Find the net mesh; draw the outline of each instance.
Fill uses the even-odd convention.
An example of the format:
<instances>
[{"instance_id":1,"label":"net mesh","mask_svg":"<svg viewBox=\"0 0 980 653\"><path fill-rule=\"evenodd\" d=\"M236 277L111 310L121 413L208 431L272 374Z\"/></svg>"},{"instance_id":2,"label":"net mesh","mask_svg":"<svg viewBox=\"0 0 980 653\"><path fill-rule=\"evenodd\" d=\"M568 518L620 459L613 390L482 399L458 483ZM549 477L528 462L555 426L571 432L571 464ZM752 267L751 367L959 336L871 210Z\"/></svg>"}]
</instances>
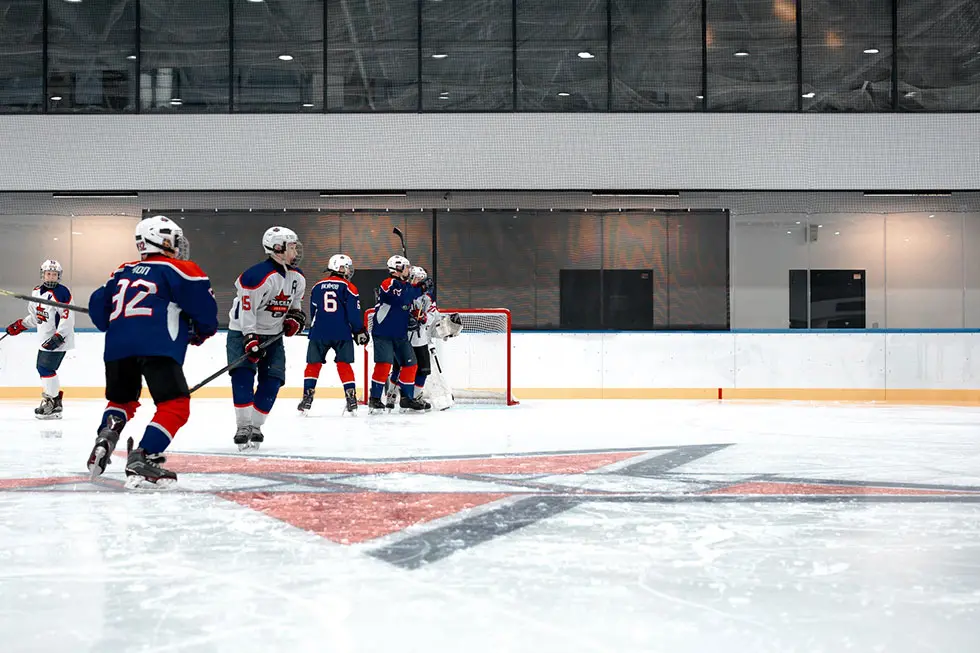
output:
<instances>
[{"instance_id":1,"label":"net mesh","mask_svg":"<svg viewBox=\"0 0 980 653\"><path fill-rule=\"evenodd\" d=\"M433 339L436 352L435 360L430 361L435 373L440 374L450 390L455 401L461 403L517 403L511 391L510 314L506 309L439 309L445 316L457 312L462 319L463 329L459 335L446 340ZM371 373L374 363L372 346L367 346L365 350L364 376L365 380L364 397L368 396ZM366 312L366 321L370 332L374 308Z\"/></svg>"}]
</instances>

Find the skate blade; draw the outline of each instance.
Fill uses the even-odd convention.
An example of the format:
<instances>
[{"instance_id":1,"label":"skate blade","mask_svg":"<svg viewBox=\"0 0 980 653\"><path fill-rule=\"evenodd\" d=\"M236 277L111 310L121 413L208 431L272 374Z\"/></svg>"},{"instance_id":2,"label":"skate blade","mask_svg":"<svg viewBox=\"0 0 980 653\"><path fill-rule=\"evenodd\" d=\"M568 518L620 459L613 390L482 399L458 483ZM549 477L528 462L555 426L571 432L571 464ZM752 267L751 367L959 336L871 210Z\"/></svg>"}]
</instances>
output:
<instances>
[{"instance_id":1,"label":"skate blade","mask_svg":"<svg viewBox=\"0 0 980 653\"><path fill-rule=\"evenodd\" d=\"M107 457L107 451L104 447L96 447L91 457L92 462L88 463L88 467L90 474L90 480L94 481L99 476L104 472L104 466L101 464L105 461L106 465L108 464Z\"/></svg>"},{"instance_id":2,"label":"skate blade","mask_svg":"<svg viewBox=\"0 0 980 653\"><path fill-rule=\"evenodd\" d=\"M62 414L58 413L53 413L55 414L43 415L35 414L36 419L41 420L58 420L62 419Z\"/></svg>"},{"instance_id":3,"label":"skate blade","mask_svg":"<svg viewBox=\"0 0 980 653\"><path fill-rule=\"evenodd\" d=\"M239 443L237 445L239 452L245 452L251 449L251 443Z\"/></svg>"},{"instance_id":4,"label":"skate blade","mask_svg":"<svg viewBox=\"0 0 980 653\"><path fill-rule=\"evenodd\" d=\"M254 451L258 451L260 448L262 443L258 442L250 442L249 445L249 450Z\"/></svg>"},{"instance_id":5,"label":"skate blade","mask_svg":"<svg viewBox=\"0 0 980 653\"><path fill-rule=\"evenodd\" d=\"M125 483L125 488L131 490L168 490L173 489L176 485L176 479L164 478L159 479L155 482L140 475L127 475Z\"/></svg>"}]
</instances>

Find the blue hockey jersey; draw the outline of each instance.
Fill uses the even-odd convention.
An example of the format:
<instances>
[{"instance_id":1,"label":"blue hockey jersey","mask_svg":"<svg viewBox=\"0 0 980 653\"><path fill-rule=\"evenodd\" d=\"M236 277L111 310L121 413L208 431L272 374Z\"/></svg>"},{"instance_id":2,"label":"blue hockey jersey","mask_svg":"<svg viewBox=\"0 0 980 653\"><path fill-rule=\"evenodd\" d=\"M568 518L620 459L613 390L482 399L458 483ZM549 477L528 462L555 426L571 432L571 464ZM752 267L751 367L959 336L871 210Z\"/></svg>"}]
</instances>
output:
<instances>
[{"instance_id":1,"label":"blue hockey jersey","mask_svg":"<svg viewBox=\"0 0 980 653\"><path fill-rule=\"evenodd\" d=\"M352 283L340 275L332 275L314 284L310 294L310 314L312 322L309 331L310 340L325 341L351 340L352 334L365 330L357 287Z\"/></svg>"},{"instance_id":2,"label":"blue hockey jersey","mask_svg":"<svg viewBox=\"0 0 980 653\"><path fill-rule=\"evenodd\" d=\"M140 261L125 263L116 270L105 285L94 292L89 299L90 316L95 326L106 333L104 360L108 361L137 356L167 356L183 364L191 328L202 338L215 334L218 325L217 306L209 280L197 264L153 254Z\"/></svg>"},{"instance_id":3,"label":"blue hockey jersey","mask_svg":"<svg viewBox=\"0 0 980 653\"><path fill-rule=\"evenodd\" d=\"M421 289L405 281L389 277L381 283L378 302L372 320L372 334L376 337L381 337L395 339L407 339L411 305L422 293Z\"/></svg>"}]
</instances>

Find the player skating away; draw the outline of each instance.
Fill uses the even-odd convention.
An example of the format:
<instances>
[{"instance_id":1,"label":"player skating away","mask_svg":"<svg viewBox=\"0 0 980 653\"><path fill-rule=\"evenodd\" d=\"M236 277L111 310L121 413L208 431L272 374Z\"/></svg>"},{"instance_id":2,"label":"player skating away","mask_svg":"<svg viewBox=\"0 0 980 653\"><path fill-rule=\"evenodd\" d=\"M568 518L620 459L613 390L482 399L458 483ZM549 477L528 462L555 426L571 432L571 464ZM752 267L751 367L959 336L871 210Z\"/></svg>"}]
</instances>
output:
<instances>
[{"instance_id":1,"label":"player skating away","mask_svg":"<svg viewBox=\"0 0 980 653\"><path fill-rule=\"evenodd\" d=\"M379 289L378 300L373 317L374 365L368 406L371 411L384 410L386 406L381 397L393 363L398 363L401 369L398 381L402 391L400 406L405 409L424 410L424 404L413 399L415 376L417 366L414 353L408 340L409 310L412 304L421 294L421 290L410 283L411 265L407 258L395 254L387 260L387 267L391 276L383 281Z\"/></svg>"},{"instance_id":2,"label":"player skating away","mask_svg":"<svg viewBox=\"0 0 980 653\"><path fill-rule=\"evenodd\" d=\"M176 474L160 466L165 460L162 454L189 417L189 390L182 367L188 344L199 345L218 330L217 307L209 279L197 264L185 259L189 253L189 245L178 225L164 216L158 215L141 221L136 227L135 241L142 260L122 264L103 287L96 290L89 299L90 317L97 328L106 333L104 354L107 404L87 466L93 477L102 474L110 461L122 430L138 408L144 377L156 407L156 413L146 428L137 449L130 448L126 466L127 487L166 486L176 481Z\"/></svg>"},{"instance_id":3,"label":"player skating away","mask_svg":"<svg viewBox=\"0 0 980 653\"><path fill-rule=\"evenodd\" d=\"M62 401L63 397L57 372L68 350L74 349L74 335L75 313L71 311L28 301L28 312L26 317L17 320L6 327L6 333L15 336L33 327L37 328L40 343L36 363L36 367L41 379L42 402L35 410L35 416L39 419L61 419L63 410ZM72 302L71 292L61 281L63 269L57 260L45 260L40 267L41 284L33 289L32 296L53 300L66 305Z\"/></svg>"},{"instance_id":4,"label":"player skating away","mask_svg":"<svg viewBox=\"0 0 980 653\"><path fill-rule=\"evenodd\" d=\"M302 257L302 246L295 232L282 226L268 228L263 237L262 246L268 258L244 271L236 281L237 295L229 314L230 318L226 347L229 365L246 353L248 359L230 370L237 426L234 442L240 450L257 449L265 439L261 429L274 404L280 388L285 382L286 357L281 338L263 349L259 345L279 335L292 336L303 331L307 318L301 307L306 283L304 275L298 267Z\"/></svg>"},{"instance_id":5,"label":"player skating away","mask_svg":"<svg viewBox=\"0 0 980 653\"><path fill-rule=\"evenodd\" d=\"M352 364L355 358L354 344L367 345L370 339L365 329L357 288L351 281L354 271L352 259L343 253L331 256L328 265L330 275L313 286L310 295L310 316L311 322L304 380L304 395L297 409L305 414L311 408L319 375L328 353L331 349L335 352L334 360L344 389L347 413L355 414L357 409L356 386Z\"/></svg>"}]
</instances>

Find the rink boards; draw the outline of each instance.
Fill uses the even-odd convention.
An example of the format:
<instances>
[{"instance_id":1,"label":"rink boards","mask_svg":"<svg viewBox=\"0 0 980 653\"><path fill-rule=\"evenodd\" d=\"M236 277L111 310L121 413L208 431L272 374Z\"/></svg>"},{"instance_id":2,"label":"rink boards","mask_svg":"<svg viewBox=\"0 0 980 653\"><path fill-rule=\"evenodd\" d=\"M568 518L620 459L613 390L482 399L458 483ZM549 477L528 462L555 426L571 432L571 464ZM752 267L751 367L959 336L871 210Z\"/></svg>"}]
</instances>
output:
<instances>
[{"instance_id":1,"label":"rink boards","mask_svg":"<svg viewBox=\"0 0 980 653\"><path fill-rule=\"evenodd\" d=\"M637 333L515 332L512 338L512 383L517 399L731 399L873 401L980 404L980 332L972 331L882 331L796 332L732 332L718 333L652 332ZM39 393L35 366L37 335L32 332L0 342L0 398L34 399ZM102 333L83 332L76 334L76 349L68 354L59 372L67 396L77 398L102 396ZM223 332L200 347L189 350L185 368L189 384L194 384L226 364ZM307 338L287 338L287 383L280 396L301 397ZM318 397L341 396L331 358L321 374ZM194 396L230 398L229 379L224 374ZM453 361L455 369L447 370L458 386L466 386L466 360ZM362 366L354 365L360 387Z\"/></svg>"}]
</instances>

